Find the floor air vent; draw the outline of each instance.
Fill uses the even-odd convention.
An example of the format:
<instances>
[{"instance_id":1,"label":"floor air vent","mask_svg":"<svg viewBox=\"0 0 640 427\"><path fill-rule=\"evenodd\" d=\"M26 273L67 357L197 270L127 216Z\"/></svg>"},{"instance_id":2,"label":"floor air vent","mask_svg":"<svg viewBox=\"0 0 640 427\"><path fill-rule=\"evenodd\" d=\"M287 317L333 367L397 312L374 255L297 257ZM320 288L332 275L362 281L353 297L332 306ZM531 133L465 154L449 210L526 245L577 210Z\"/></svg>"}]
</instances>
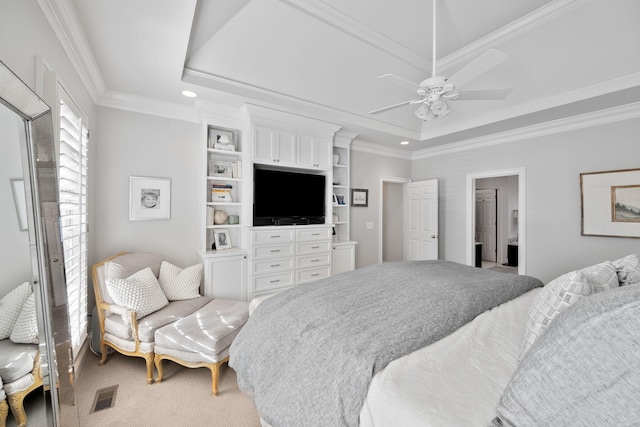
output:
<instances>
[{"instance_id":1,"label":"floor air vent","mask_svg":"<svg viewBox=\"0 0 640 427\"><path fill-rule=\"evenodd\" d=\"M92 407L92 412L96 412L101 410L110 408L114 407L115 403L116 394L118 386L116 385L105 388L97 390Z\"/></svg>"}]
</instances>

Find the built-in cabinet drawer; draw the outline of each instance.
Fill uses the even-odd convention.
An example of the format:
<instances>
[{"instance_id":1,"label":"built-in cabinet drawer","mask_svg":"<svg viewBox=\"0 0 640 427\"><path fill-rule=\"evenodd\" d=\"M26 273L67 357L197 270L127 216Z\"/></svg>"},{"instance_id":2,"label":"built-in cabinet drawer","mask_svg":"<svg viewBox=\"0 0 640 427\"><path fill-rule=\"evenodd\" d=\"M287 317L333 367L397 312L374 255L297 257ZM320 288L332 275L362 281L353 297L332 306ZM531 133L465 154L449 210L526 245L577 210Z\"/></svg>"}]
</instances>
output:
<instances>
[{"instance_id":1,"label":"built-in cabinet drawer","mask_svg":"<svg viewBox=\"0 0 640 427\"><path fill-rule=\"evenodd\" d=\"M285 270L293 268L293 260L292 256L287 258L278 258L262 261L253 261L253 274L267 274Z\"/></svg>"},{"instance_id":2,"label":"built-in cabinet drawer","mask_svg":"<svg viewBox=\"0 0 640 427\"><path fill-rule=\"evenodd\" d=\"M289 271L282 273L273 275L257 276L253 278L253 292L261 292L274 289L290 286L294 285L293 276L293 271Z\"/></svg>"},{"instance_id":3,"label":"built-in cabinet drawer","mask_svg":"<svg viewBox=\"0 0 640 427\"><path fill-rule=\"evenodd\" d=\"M330 276L331 268L330 265L311 269L299 270L296 271L296 284L300 284L317 280L328 277Z\"/></svg>"},{"instance_id":4,"label":"built-in cabinet drawer","mask_svg":"<svg viewBox=\"0 0 640 427\"><path fill-rule=\"evenodd\" d=\"M331 260L331 253L325 253L321 254L302 256L298 256L296 259L296 268L302 268L313 267L323 265L330 264Z\"/></svg>"},{"instance_id":5,"label":"built-in cabinet drawer","mask_svg":"<svg viewBox=\"0 0 640 427\"><path fill-rule=\"evenodd\" d=\"M253 246L253 259L264 259L268 258L281 257L292 256L294 253L294 246L291 242L291 244L276 245L260 246Z\"/></svg>"},{"instance_id":6,"label":"built-in cabinet drawer","mask_svg":"<svg viewBox=\"0 0 640 427\"><path fill-rule=\"evenodd\" d=\"M313 253L327 252L331 250L331 242L327 240L328 241L307 242L301 243L297 243L297 255L315 254Z\"/></svg>"},{"instance_id":7,"label":"built-in cabinet drawer","mask_svg":"<svg viewBox=\"0 0 640 427\"><path fill-rule=\"evenodd\" d=\"M322 240L326 239L330 241L332 237L331 230L330 228L320 228L316 229L300 229L296 230L296 241L298 242L309 241Z\"/></svg>"},{"instance_id":8,"label":"built-in cabinet drawer","mask_svg":"<svg viewBox=\"0 0 640 427\"><path fill-rule=\"evenodd\" d=\"M255 245L268 244L272 244L294 242L295 236L294 230L290 229L285 230L278 230L256 231L253 232L253 242Z\"/></svg>"}]
</instances>

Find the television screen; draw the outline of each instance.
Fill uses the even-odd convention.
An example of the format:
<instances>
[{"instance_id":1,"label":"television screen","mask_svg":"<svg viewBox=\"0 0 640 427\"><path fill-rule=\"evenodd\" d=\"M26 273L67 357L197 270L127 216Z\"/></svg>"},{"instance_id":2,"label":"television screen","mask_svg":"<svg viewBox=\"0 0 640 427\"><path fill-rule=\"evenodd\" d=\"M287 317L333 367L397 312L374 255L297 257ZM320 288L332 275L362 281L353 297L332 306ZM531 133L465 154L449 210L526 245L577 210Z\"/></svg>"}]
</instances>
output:
<instances>
[{"instance_id":1,"label":"television screen","mask_svg":"<svg viewBox=\"0 0 640 427\"><path fill-rule=\"evenodd\" d=\"M323 220L325 209L325 176L305 173L278 171L255 168L254 173L254 225L267 225L280 222L288 223L292 219L298 219L305 218L317 223L319 219Z\"/></svg>"}]
</instances>

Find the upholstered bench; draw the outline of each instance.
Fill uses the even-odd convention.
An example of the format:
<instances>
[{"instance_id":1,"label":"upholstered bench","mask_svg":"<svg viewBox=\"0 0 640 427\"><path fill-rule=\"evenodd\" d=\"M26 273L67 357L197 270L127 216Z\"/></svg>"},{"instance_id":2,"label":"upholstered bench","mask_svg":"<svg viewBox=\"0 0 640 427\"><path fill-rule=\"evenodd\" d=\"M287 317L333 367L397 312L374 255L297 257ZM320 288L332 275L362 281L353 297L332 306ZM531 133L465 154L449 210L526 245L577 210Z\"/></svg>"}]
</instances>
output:
<instances>
[{"instance_id":1,"label":"upholstered bench","mask_svg":"<svg viewBox=\"0 0 640 427\"><path fill-rule=\"evenodd\" d=\"M219 371L219 367L229 359L229 347L241 328L248 319L249 315L249 303L222 299L215 299L210 302L192 314L160 328L155 331L155 364L157 371L156 382L161 382L163 377L162 362L165 358L188 368L205 367L211 369L212 381L212 394L217 396Z\"/></svg>"}]
</instances>

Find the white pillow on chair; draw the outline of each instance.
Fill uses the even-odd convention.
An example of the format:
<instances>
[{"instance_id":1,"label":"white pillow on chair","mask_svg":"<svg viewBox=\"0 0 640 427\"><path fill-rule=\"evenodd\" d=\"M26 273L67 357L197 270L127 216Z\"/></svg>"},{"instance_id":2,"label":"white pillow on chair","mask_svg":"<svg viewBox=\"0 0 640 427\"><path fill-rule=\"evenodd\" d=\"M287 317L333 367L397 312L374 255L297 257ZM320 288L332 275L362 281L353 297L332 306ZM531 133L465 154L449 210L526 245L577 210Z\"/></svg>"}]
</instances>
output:
<instances>
[{"instance_id":1,"label":"white pillow on chair","mask_svg":"<svg viewBox=\"0 0 640 427\"><path fill-rule=\"evenodd\" d=\"M125 279L107 279L107 287L112 298L116 304L127 308L136 312L137 320L164 307L169 303L159 284L159 282L150 268L146 268ZM130 320L128 316L123 315L123 319L128 325Z\"/></svg>"},{"instance_id":2,"label":"white pillow on chair","mask_svg":"<svg viewBox=\"0 0 640 427\"><path fill-rule=\"evenodd\" d=\"M159 277L159 283L164 293L169 301L183 300L192 299L200 297L199 291L203 272L203 264L198 264L182 269L163 260L160 268Z\"/></svg>"},{"instance_id":3,"label":"white pillow on chair","mask_svg":"<svg viewBox=\"0 0 640 427\"><path fill-rule=\"evenodd\" d=\"M38 335L38 329L36 309L35 296L32 292L24 302L17 320L11 332L10 339L13 343L30 344L36 344L39 342Z\"/></svg>"},{"instance_id":4,"label":"white pillow on chair","mask_svg":"<svg viewBox=\"0 0 640 427\"><path fill-rule=\"evenodd\" d=\"M32 290L30 282L25 282L20 285L11 291L0 300L0 340L9 338L16 322L19 317L21 309L23 304L32 292Z\"/></svg>"}]
</instances>

